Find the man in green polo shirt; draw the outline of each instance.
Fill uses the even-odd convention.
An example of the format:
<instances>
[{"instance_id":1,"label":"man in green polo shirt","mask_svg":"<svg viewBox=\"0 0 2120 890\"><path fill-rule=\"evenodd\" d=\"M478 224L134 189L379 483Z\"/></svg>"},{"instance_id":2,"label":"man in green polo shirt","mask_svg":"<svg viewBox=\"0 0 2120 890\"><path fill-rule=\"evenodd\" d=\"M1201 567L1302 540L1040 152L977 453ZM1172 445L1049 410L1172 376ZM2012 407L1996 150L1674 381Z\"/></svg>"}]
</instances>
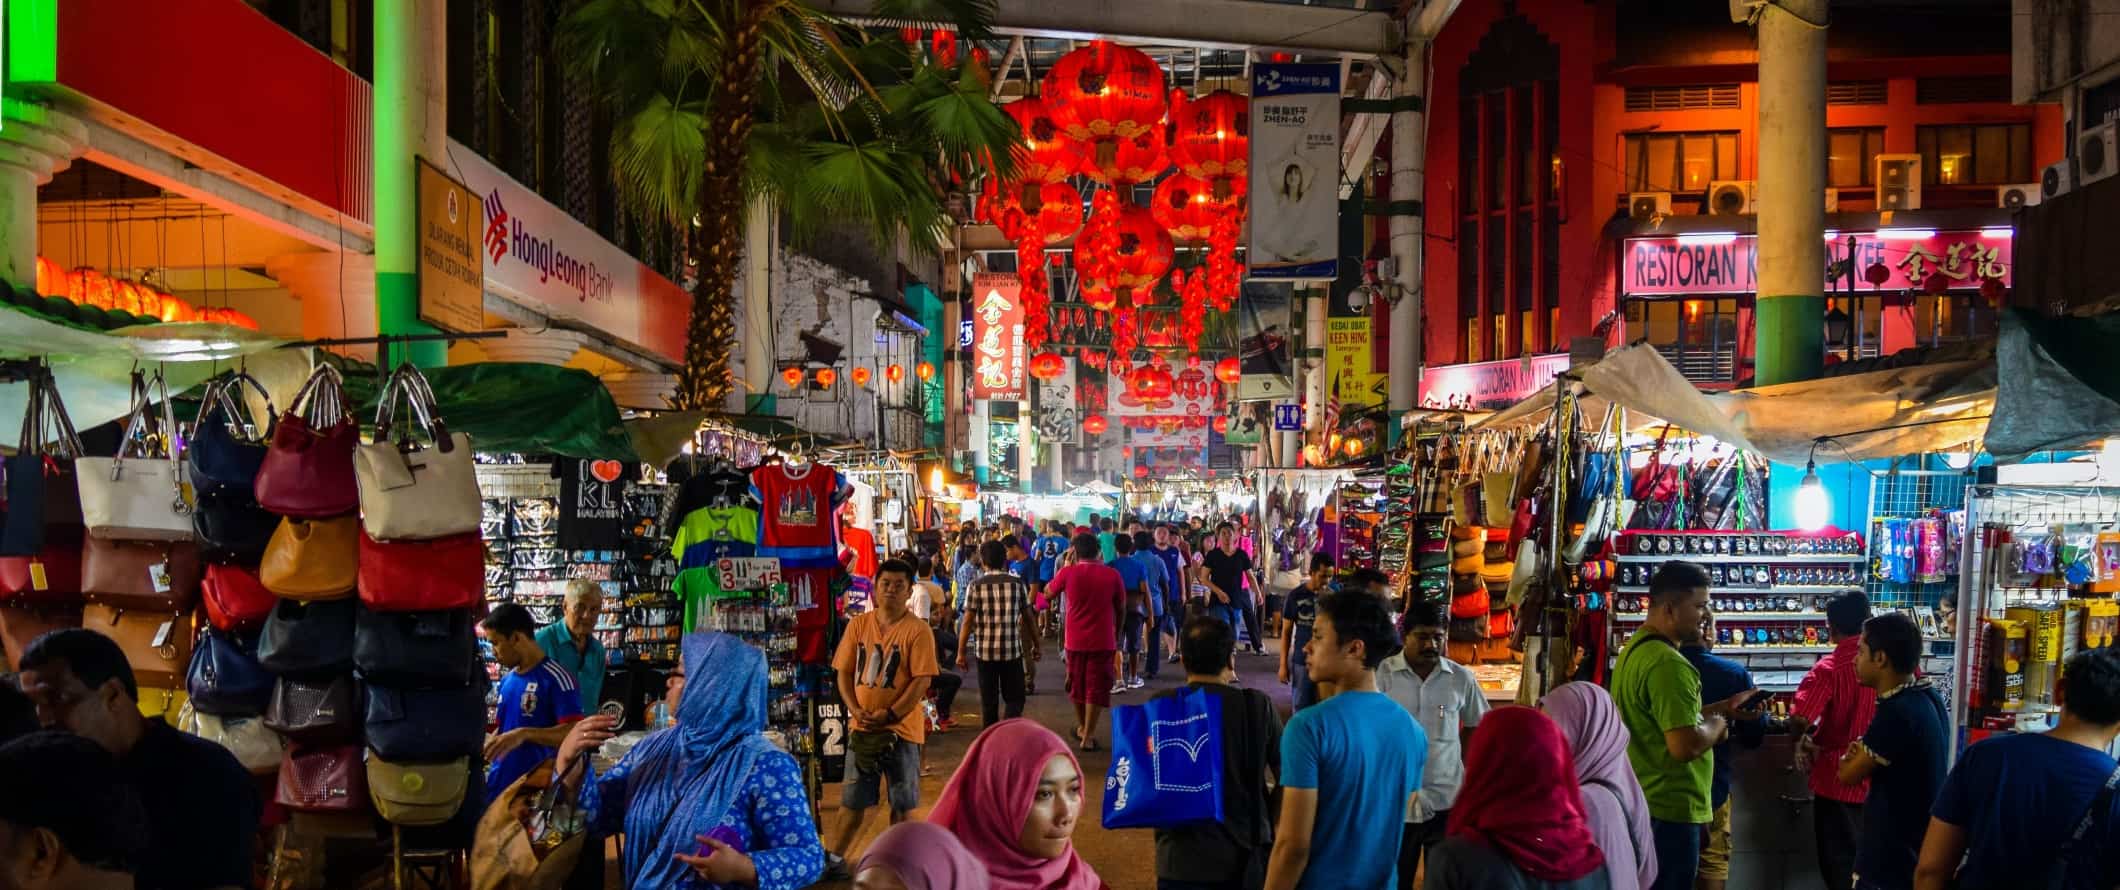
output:
<instances>
[{"instance_id":1,"label":"man in green polo shirt","mask_svg":"<svg viewBox=\"0 0 2120 890\"><path fill-rule=\"evenodd\" d=\"M1698 641L1710 612L1708 572L1696 563L1666 561L1650 580L1650 603L1643 625L1621 650L1610 689L1630 735L1628 754L1649 806L1658 867L1653 890L1690 890L1694 886L1704 828L1711 818L1712 748L1727 735L1729 717L1757 716L1735 710L1753 691L1747 690L1727 700L1702 706L1699 672L1679 653L1679 647Z\"/></svg>"}]
</instances>

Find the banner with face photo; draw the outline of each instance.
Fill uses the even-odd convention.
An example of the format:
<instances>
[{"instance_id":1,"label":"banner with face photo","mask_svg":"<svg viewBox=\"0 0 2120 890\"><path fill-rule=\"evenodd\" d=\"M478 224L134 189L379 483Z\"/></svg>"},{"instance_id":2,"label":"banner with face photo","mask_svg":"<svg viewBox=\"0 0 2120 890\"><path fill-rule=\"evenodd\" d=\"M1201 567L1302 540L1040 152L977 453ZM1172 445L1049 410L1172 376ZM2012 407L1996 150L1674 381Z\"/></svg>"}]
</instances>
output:
<instances>
[{"instance_id":1,"label":"banner with face photo","mask_svg":"<svg viewBox=\"0 0 2120 890\"><path fill-rule=\"evenodd\" d=\"M1036 381L1036 407L1034 425L1042 442L1075 445L1081 444L1081 426L1082 414L1077 405L1078 375L1078 360L1074 357L1063 357L1065 366L1062 374L1050 380Z\"/></svg>"},{"instance_id":2,"label":"banner with face photo","mask_svg":"<svg viewBox=\"0 0 2120 890\"><path fill-rule=\"evenodd\" d=\"M1338 190L1340 179L1340 70L1337 64L1268 64L1253 65L1250 115L1249 193L1250 197L1249 278L1291 281L1328 280L1336 277L1338 248Z\"/></svg>"}]
</instances>

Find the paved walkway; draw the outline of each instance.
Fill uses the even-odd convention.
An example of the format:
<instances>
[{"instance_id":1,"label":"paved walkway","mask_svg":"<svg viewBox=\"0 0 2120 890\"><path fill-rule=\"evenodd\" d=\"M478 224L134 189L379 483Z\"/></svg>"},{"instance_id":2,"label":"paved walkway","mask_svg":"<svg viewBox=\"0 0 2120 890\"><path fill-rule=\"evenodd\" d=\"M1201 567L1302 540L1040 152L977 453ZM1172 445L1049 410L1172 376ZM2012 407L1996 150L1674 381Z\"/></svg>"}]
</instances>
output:
<instances>
[{"instance_id":1,"label":"paved walkway","mask_svg":"<svg viewBox=\"0 0 2120 890\"><path fill-rule=\"evenodd\" d=\"M1072 838L1079 852L1114 890L1154 890L1154 835L1147 829L1106 830L1101 826L1102 780L1109 765L1109 718L1100 721L1100 751L1078 753L1085 775L1085 812ZM927 750L930 774L922 780L921 806L913 818L923 819L981 727L976 676L967 676L965 686L953 705L958 729L931 737ZM1062 690L1063 666L1050 645L1037 670L1037 693L1028 698L1025 717L1034 718L1066 739L1074 726L1071 708ZM1288 690L1276 681L1277 657L1249 655L1240 650L1235 659L1241 683L1268 691L1286 716L1289 706ZM1156 691L1183 684L1182 665L1165 664L1159 679L1145 688L1114 697L1114 705L1141 703ZM885 810L880 807L872 811L854 846L855 856L888 825ZM829 823L839 799L838 785L827 785L824 794L824 819ZM817 884L818 890L847 890L849 883Z\"/></svg>"}]
</instances>

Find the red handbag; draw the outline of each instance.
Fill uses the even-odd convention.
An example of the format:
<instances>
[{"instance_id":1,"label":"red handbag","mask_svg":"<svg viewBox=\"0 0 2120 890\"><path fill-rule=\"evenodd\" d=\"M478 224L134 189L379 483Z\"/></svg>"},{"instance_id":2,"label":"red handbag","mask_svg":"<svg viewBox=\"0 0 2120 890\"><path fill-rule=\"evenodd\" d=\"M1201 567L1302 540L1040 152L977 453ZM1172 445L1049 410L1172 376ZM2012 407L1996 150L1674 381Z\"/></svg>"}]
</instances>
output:
<instances>
[{"instance_id":1,"label":"red handbag","mask_svg":"<svg viewBox=\"0 0 2120 890\"><path fill-rule=\"evenodd\" d=\"M58 603L78 605L81 601L82 579L82 557L85 534L82 526L46 526L42 551L34 556L0 557L0 602L13 604Z\"/></svg>"},{"instance_id":2,"label":"red handbag","mask_svg":"<svg viewBox=\"0 0 2120 890\"><path fill-rule=\"evenodd\" d=\"M253 486L256 502L271 512L294 518L329 518L353 513L359 508L353 454L360 437L357 423L345 409L340 375L334 366L320 363L296 396L287 413L279 420Z\"/></svg>"},{"instance_id":3,"label":"red handbag","mask_svg":"<svg viewBox=\"0 0 2120 890\"><path fill-rule=\"evenodd\" d=\"M478 531L428 540L376 541L363 530L359 542L357 588L359 599L372 611L440 611L473 608L481 602L484 592L484 548Z\"/></svg>"},{"instance_id":4,"label":"red handbag","mask_svg":"<svg viewBox=\"0 0 2120 890\"><path fill-rule=\"evenodd\" d=\"M1454 595L1450 605L1450 613L1452 618L1469 619L1488 614L1490 609L1490 599L1489 592L1484 584L1480 584L1474 591L1463 595Z\"/></svg>"},{"instance_id":5,"label":"red handbag","mask_svg":"<svg viewBox=\"0 0 2120 890\"><path fill-rule=\"evenodd\" d=\"M206 567L202 588L205 611L213 627L226 632L257 630L262 626L278 599L265 588L254 570L234 565L210 564Z\"/></svg>"},{"instance_id":6,"label":"red handbag","mask_svg":"<svg viewBox=\"0 0 2120 890\"><path fill-rule=\"evenodd\" d=\"M292 810L317 813L352 813L365 811L368 805L362 750L357 744L314 748L290 748L282 761L278 775L275 797L277 803Z\"/></svg>"}]
</instances>

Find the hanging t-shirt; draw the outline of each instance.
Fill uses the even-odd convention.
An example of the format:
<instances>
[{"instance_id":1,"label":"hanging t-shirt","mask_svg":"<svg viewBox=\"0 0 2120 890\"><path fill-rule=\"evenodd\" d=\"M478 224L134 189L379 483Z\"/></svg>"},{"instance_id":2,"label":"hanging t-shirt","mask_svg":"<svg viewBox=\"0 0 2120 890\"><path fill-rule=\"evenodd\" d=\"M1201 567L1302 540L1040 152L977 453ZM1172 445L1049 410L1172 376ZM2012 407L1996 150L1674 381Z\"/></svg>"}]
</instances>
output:
<instances>
[{"instance_id":1,"label":"hanging t-shirt","mask_svg":"<svg viewBox=\"0 0 2120 890\"><path fill-rule=\"evenodd\" d=\"M843 525L840 530L842 549L850 554L850 559L843 561L854 575L865 578L874 578L878 569L877 550L873 533L857 525Z\"/></svg>"},{"instance_id":2,"label":"hanging t-shirt","mask_svg":"<svg viewBox=\"0 0 2120 890\"><path fill-rule=\"evenodd\" d=\"M699 508L713 506L758 506L752 496L750 475L719 460L711 461L685 457L670 464L666 471L669 482L677 487L671 510L671 517L682 517Z\"/></svg>"},{"instance_id":3,"label":"hanging t-shirt","mask_svg":"<svg viewBox=\"0 0 2120 890\"><path fill-rule=\"evenodd\" d=\"M759 517L757 511L744 507L708 507L694 510L683 518L674 535L671 553L678 558L680 569L691 569L711 566L722 559L756 556Z\"/></svg>"},{"instance_id":4,"label":"hanging t-shirt","mask_svg":"<svg viewBox=\"0 0 2120 890\"><path fill-rule=\"evenodd\" d=\"M791 602L797 607L797 659L803 663L812 664L824 662L831 654L826 645L826 632L834 615L832 583L842 572L837 565L825 567L788 567L783 564L783 578L789 589Z\"/></svg>"},{"instance_id":5,"label":"hanging t-shirt","mask_svg":"<svg viewBox=\"0 0 2120 890\"><path fill-rule=\"evenodd\" d=\"M844 475L811 462L792 467L783 463L758 467L752 474L753 493L761 505L759 545L769 555L780 558L785 568L837 566L837 528L836 509L851 493Z\"/></svg>"},{"instance_id":6,"label":"hanging t-shirt","mask_svg":"<svg viewBox=\"0 0 2120 890\"><path fill-rule=\"evenodd\" d=\"M614 550L623 546L626 513L623 495L627 481L638 477L640 465L612 459L588 459L562 458L555 462L553 473L561 479L560 492L561 511L558 526L558 547L568 550Z\"/></svg>"}]
</instances>

